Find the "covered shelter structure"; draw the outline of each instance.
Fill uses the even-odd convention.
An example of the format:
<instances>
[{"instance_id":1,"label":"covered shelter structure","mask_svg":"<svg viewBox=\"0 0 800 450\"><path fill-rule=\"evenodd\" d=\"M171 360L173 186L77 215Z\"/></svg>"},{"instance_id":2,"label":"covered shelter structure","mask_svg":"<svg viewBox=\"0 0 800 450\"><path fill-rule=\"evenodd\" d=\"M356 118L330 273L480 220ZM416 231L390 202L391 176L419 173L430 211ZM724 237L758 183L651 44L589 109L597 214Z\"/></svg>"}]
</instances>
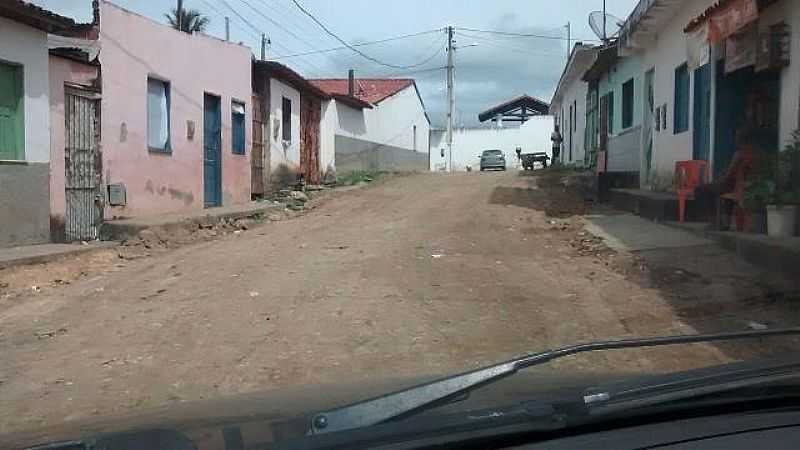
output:
<instances>
[{"instance_id":1,"label":"covered shelter structure","mask_svg":"<svg viewBox=\"0 0 800 450\"><path fill-rule=\"evenodd\" d=\"M549 104L543 100L527 95L522 95L492 107L480 113L478 117L481 123L491 120L505 122L516 122L525 123L533 116L547 115L549 112Z\"/></svg>"}]
</instances>

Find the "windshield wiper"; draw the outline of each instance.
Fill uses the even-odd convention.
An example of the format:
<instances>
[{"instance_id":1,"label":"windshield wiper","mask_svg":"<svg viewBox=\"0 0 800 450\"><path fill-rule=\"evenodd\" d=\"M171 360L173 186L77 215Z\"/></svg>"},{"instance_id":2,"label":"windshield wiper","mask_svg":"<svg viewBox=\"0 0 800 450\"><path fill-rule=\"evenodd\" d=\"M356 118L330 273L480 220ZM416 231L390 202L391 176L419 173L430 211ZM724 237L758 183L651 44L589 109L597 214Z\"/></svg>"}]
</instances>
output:
<instances>
[{"instance_id":1,"label":"windshield wiper","mask_svg":"<svg viewBox=\"0 0 800 450\"><path fill-rule=\"evenodd\" d=\"M674 336L597 342L575 345L528 355L505 362L458 375L452 376L339 408L317 413L311 420L309 434L321 434L361 428L382 423L392 419L421 411L455 397L500 380L514 374L520 370L545 363L574 354L596 351L660 346L793 335L800 335L800 328L786 328L782 329L758 330L728 333Z\"/></svg>"}]
</instances>

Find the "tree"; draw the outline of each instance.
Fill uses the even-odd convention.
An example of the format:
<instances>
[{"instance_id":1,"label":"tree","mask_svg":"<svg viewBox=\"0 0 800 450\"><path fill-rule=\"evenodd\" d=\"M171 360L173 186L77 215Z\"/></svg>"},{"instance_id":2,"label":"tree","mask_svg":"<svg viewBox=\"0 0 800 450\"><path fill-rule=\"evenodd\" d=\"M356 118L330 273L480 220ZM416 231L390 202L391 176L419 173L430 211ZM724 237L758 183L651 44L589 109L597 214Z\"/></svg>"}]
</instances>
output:
<instances>
[{"instance_id":1,"label":"tree","mask_svg":"<svg viewBox=\"0 0 800 450\"><path fill-rule=\"evenodd\" d=\"M210 22L210 19L199 11L195 9L188 9L183 8L181 12L180 31L181 31L191 34L195 32L204 32L207 28ZM165 14L165 16L171 26L176 29L179 29L178 24L178 12L177 8L173 8L170 13Z\"/></svg>"}]
</instances>

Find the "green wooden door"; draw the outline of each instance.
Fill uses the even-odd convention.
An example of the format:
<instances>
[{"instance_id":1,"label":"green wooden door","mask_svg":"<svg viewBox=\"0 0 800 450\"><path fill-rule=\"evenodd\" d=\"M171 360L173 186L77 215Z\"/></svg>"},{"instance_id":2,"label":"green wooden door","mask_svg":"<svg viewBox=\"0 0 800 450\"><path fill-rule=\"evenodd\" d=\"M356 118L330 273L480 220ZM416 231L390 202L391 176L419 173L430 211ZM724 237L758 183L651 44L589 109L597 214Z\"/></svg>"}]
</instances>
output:
<instances>
[{"instance_id":1,"label":"green wooden door","mask_svg":"<svg viewBox=\"0 0 800 450\"><path fill-rule=\"evenodd\" d=\"M19 160L24 159L24 137L23 84L22 80L23 74L22 67L0 63L0 160Z\"/></svg>"}]
</instances>

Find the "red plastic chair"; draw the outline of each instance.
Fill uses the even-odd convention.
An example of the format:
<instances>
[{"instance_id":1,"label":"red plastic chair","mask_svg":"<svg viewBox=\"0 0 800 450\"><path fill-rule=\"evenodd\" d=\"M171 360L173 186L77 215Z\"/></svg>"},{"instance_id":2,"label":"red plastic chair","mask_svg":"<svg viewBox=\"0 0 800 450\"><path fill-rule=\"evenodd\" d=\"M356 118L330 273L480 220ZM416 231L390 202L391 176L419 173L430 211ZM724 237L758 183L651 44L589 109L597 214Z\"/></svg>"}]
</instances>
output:
<instances>
[{"instance_id":1,"label":"red plastic chair","mask_svg":"<svg viewBox=\"0 0 800 450\"><path fill-rule=\"evenodd\" d=\"M694 198L695 189L699 186L707 183L709 178L708 173L708 165L707 161L701 160L691 160L687 161L680 161L676 162L675 175L675 189L678 195L679 201L679 222L683 223L685 219L686 200Z\"/></svg>"}]
</instances>

